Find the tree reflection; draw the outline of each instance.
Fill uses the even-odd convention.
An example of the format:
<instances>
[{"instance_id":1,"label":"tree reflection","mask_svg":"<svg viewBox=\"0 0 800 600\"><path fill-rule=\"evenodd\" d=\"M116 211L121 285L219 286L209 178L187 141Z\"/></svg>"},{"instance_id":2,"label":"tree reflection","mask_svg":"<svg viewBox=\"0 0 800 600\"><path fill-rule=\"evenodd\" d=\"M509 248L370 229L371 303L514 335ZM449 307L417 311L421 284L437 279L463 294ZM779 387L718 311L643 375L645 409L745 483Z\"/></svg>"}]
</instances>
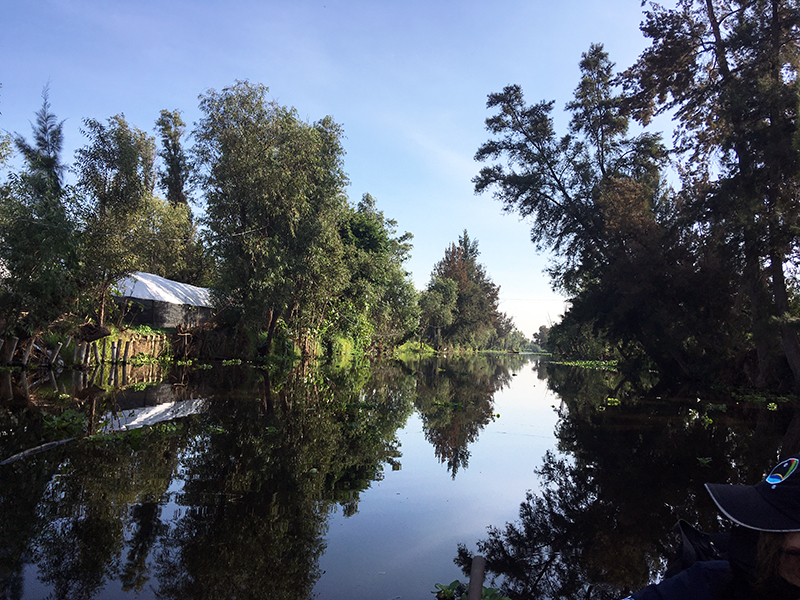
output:
<instances>
[{"instance_id":1,"label":"tree reflection","mask_svg":"<svg viewBox=\"0 0 800 600\"><path fill-rule=\"evenodd\" d=\"M478 550L487 557L487 569L502 580L503 591L511 598L618 598L658 577L671 553L672 528L680 517L713 532L722 524L702 485L710 481L755 483L768 471L778 455L792 412L744 403L711 404L692 400L637 397L621 392L620 381L609 376L606 386L598 385L598 373L588 372L592 385L577 380L561 388L563 405L557 431L559 455L548 451L537 473L540 481L539 492L529 492L520 509L519 520L502 528L489 527L487 539L478 542ZM456 561L466 568L469 561L468 547L461 545ZM570 396L567 390L592 390L592 396ZM572 369L569 376L581 378L580 370ZM613 394L624 396L621 404Z\"/></svg>"},{"instance_id":2,"label":"tree reflection","mask_svg":"<svg viewBox=\"0 0 800 600\"><path fill-rule=\"evenodd\" d=\"M436 457L444 463L454 479L460 468L467 468L470 454L468 446L476 441L482 429L494 419L494 394L510 384L512 376L510 369L517 369L530 359L524 355L513 355L501 358L496 356L479 354L461 358L443 359L437 357L415 365L418 378L415 406L420 413L426 438L434 447Z\"/></svg>"},{"instance_id":3,"label":"tree reflection","mask_svg":"<svg viewBox=\"0 0 800 600\"><path fill-rule=\"evenodd\" d=\"M158 430L140 431L139 435L112 439L106 442L86 442L60 465L58 475L52 479L39 505L39 515L42 525L32 550L39 569L41 581L52 587L54 598L91 598L96 596L106 583L118 577L123 549L129 545L128 562L123 572L129 573L139 590L148 578L146 567L140 558L137 570L134 558L136 552L142 550L141 530L155 525L146 523L146 513L135 507L140 503L161 499L168 487L177 464L176 451L186 439L180 435L164 434ZM126 540L125 531L132 524L135 530L132 540Z\"/></svg>"},{"instance_id":4,"label":"tree reflection","mask_svg":"<svg viewBox=\"0 0 800 600\"><path fill-rule=\"evenodd\" d=\"M197 437L184 462L184 488L177 502L190 508L170 529L157 560L162 598L264 597L293 599L309 597L319 576L318 561L323 552L328 514L338 502L347 514L356 512L360 493L381 476L382 465L399 457L395 434L411 412L410 396L377 373L370 377L369 371L323 373L313 370L296 370L277 387L266 375L256 396L215 402L206 417L206 429Z\"/></svg>"},{"instance_id":5,"label":"tree reflection","mask_svg":"<svg viewBox=\"0 0 800 600\"><path fill-rule=\"evenodd\" d=\"M385 464L398 469L400 453L395 433L413 411L414 378L397 369L360 367L335 371L304 367L287 373L249 368L217 370L202 380L202 388L209 398L207 413L183 420L181 425L165 425L119 434L97 436L4 467L0 476L1 598L23 597L25 562L32 561L53 598L95 598L119 584L123 592L139 593L149 586L161 598L302 598L310 596L318 575L318 560L324 549L328 515L340 507L347 516L357 512L360 494L382 475ZM7 427L22 448L36 444L15 430L10 420ZM180 386L201 385L187 372L180 379Z\"/></svg>"}]
</instances>

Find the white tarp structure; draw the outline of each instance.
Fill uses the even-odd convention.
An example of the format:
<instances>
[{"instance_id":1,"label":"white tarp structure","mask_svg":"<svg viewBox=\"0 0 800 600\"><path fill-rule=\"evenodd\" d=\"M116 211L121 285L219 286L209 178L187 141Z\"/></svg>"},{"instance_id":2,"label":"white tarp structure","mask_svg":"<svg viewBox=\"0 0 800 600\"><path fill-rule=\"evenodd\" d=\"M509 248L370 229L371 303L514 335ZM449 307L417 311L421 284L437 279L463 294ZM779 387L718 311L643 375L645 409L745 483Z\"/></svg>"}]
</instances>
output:
<instances>
[{"instance_id":1,"label":"white tarp structure","mask_svg":"<svg viewBox=\"0 0 800 600\"><path fill-rule=\"evenodd\" d=\"M177 282L150 273L136 272L118 282L117 291L121 297L128 298L157 301L169 303L209 308L213 306L209 288L203 288Z\"/></svg>"},{"instance_id":2,"label":"white tarp structure","mask_svg":"<svg viewBox=\"0 0 800 600\"><path fill-rule=\"evenodd\" d=\"M213 307L211 290L174 281L150 273L136 272L116 283L116 300L125 307L128 322L137 325L152 325L158 327L169 328L181 326L198 326L213 319Z\"/></svg>"}]
</instances>

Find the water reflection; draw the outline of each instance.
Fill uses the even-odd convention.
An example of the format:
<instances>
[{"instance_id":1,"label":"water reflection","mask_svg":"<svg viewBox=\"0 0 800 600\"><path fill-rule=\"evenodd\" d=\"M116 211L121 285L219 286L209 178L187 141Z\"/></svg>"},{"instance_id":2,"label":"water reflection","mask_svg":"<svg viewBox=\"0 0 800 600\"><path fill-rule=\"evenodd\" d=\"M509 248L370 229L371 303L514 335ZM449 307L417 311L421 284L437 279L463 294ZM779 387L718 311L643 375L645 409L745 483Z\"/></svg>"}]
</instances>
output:
<instances>
[{"instance_id":1,"label":"water reflection","mask_svg":"<svg viewBox=\"0 0 800 600\"><path fill-rule=\"evenodd\" d=\"M703 488L705 481L754 483L763 477L779 455L798 451L795 432L798 422L795 409L789 405L729 401L715 403L693 399L641 397L635 393L641 385L614 373L549 365L548 384L558 390L562 402L556 435L558 453L550 450L537 470L540 492L529 493L520 507L519 519L502 527L489 526L487 538L478 542L477 547L488 558L488 568L511 599L550 598L618 598L647 584L662 572L671 547L673 526L680 517L711 532L724 525ZM469 563L469 546L461 545L457 562L463 566Z\"/></svg>"},{"instance_id":2,"label":"water reflection","mask_svg":"<svg viewBox=\"0 0 800 600\"><path fill-rule=\"evenodd\" d=\"M319 574L317 564L323 550L328 513L337 505L348 515L357 512L360 494L381 477L384 465L400 466L395 434L413 410L414 378L396 369L384 368L331 372L301 368L272 381L266 371L243 368L219 370L198 382L182 373L172 394L156 394L163 402L202 391L208 399L205 412L171 423L120 434L103 433L4 465L0 482L0 598L37 597L43 585L52 598L89 598L146 592L159 598L301 598L309 596ZM2 448L2 458L41 441L47 420L34 410L45 400L28 396L3 410L2 434L14 443ZM152 389L131 389L115 394L99 389L97 397L71 400L79 406L94 408L98 402L126 410L153 402ZM27 564L36 565L38 581L25 577ZM96 422L89 427L90 432L100 430Z\"/></svg>"},{"instance_id":3,"label":"water reflection","mask_svg":"<svg viewBox=\"0 0 800 600\"><path fill-rule=\"evenodd\" d=\"M519 519L509 524L478 522L475 537L484 525L494 525L484 540L467 539L458 560L465 563L469 549L485 552L498 583L511 598L617 598L657 577L669 552L672 525L681 517L710 531L719 527L717 513L701 486L705 481L754 482L775 462L778 454L798 450L800 418L789 404L711 399L653 397L651 384L615 373L532 363L529 356L488 356L336 370L302 367L287 373L247 367L126 373L127 387L114 387L107 371L74 383L70 373L52 385L49 375L32 375L26 389L18 375L7 384L15 393L0 406L0 460L59 437L75 437L73 441L0 467L0 598L221 598L308 598L323 584L347 596L365 575L338 574L321 583L320 563L329 544L345 545L328 530L331 526L386 518L411 519L430 508L422 530L429 544L446 536L443 513L474 522L478 501L505 501L502 481L480 476L480 463L488 471L487 455L519 465L520 490L499 519L510 518L520 501ZM531 429L515 429L496 402L520 379L535 382L531 369L557 393L535 407L520 389L509 408L547 422L547 437L533 457ZM124 412L187 402L203 397L201 412L121 434L102 430L102 416L112 409ZM449 489L440 500L439 484L404 470L402 453L428 458ZM399 433L408 420L421 426L421 448L399 448ZM385 481L390 476L425 488L410 500ZM458 513L452 498L468 495L477 500ZM409 597L395 580L385 597ZM375 503L398 497L391 511L376 511ZM446 577L422 583L426 594ZM452 568L450 549L440 559ZM548 432L558 418L552 442Z\"/></svg>"},{"instance_id":4,"label":"water reflection","mask_svg":"<svg viewBox=\"0 0 800 600\"><path fill-rule=\"evenodd\" d=\"M459 469L468 467L470 454L469 445L476 441L481 431L495 416L493 400L496 393L510 384L513 372L530 359L527 355L512 355L501 361L485 355L475 355L457 359L432 358L414 366L414 372L417 376L418 383L414 405L421 415L426 439L433 445L437 458L446 465L454 479Z\"/></svg>"}]
</instances>

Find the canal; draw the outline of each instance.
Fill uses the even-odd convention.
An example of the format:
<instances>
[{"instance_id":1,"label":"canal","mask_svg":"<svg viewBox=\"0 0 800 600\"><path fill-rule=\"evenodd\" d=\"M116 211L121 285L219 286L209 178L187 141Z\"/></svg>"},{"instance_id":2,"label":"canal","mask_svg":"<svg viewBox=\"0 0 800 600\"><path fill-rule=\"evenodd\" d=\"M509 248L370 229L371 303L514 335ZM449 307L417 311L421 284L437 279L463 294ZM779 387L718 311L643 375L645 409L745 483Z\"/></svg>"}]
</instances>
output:
<instances>
[{"instance_id":1,"label":"canal","mask_svg":"<svg viewBox=\"0 0 800 600\"><path fill-rule=\"evenodd\" d=\"M519 598L615 598L658 577L671 553L673 524L681 517L709 531L724 527L702 488L705 481L756 483L782 453L797 451L799 425L794 404L785 398L725 393L659 395L657 382L631 381L612 371L552 365L526 354L442 359L341 369L308 368L282 373L245 365L152 369L115 378L105 373L91 382L67 374L58 380L42 377L39 386L15 377L2 388L15 390L0 406L0 514L0 598L220 598L431 599L435 584L467 579L456 563L477 552L489 555L496 586ZM19 455L50 441L43 451Z\"/></svg>"}]
</instances>

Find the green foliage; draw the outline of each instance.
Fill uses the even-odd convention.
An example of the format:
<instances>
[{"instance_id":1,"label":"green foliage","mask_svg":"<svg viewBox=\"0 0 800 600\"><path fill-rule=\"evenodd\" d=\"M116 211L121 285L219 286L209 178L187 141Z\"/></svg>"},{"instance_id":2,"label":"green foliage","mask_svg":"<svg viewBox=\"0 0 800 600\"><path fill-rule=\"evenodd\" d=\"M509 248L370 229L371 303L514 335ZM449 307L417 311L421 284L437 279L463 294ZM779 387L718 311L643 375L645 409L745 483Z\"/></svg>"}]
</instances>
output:
<instances>
[{"instance_id":1,"label":"green foliage","mask_svg":"<svg viewBox=\"0 0 800 600\"><path fill-rule=\"evenodd\" d=\"M150 325L145 324L141 325L135 325L128 328L128 331L132 334L138 336L160 336L165 335L166 332L162 329L154 327Z\"/></svg>"},{"instance_id":2,"label":"green foliage","mask_svg":"<svg viewBox=\"0 0 800 600\"><path fill-rule=\"evenodd\" d=\"M86 428L86 417L82 412L72 409L67 409L58 415L52 414L46 414L43 418L43 426L46 437L51 440L56 440L74 437L83 434Z\"/></svg>"},{"instance_id":3,"label":"green foliage","mask_svg":"<svg viewBox=\"0 0 800 600\"><path fill-rule=\"evenodd\" d=\"M797 222L800 212L797 191L800 180L800 155L797 148L798 114L797 74L800 67L800 42L796 34L798 17L796 1L714 3L683 0L673 8L654 6L646 12L642 30L651 43L634 66L623 74L627 95L626 103L639 120L646 124L654 114L671 113L677 122L676 142L683 183L681 213L706 249L707 260L729 265L723 285L716 281L707 285L701 300L715 304L709 316L724 315L720 327L710 328L716 335L697 336L703 323L691 323L694 330L677 336L684 345L696 346L694 358L703 350L703 359L724 356L729 381L748 373L750 384L780 386L785 379L793 380L796 392L800 387L800 342L796 328L790 324L793 307L790 302L791 278L786 278L797 258ZM682 294L694 304L699 304L689 288ZM748 336L731 336L727 323Z\"/></svg>"},{"instance_id":4,"label":"green foliage","mask_svg":"<svg viewBox=\"0 0 800 600\"><path fill-rule=\"evenodd\" d=\"M515 329L512 320L499 311L499 287L492 282L482 265L476 261L479 254L477 241L471 240L465 230L457 243L446 249L444 258L435 265L428 288L420 297L421 318L421 334L437 349L443 346L452 346L473 349L502 348Z\"/></svg>"},{"instance_id":5,"label":"green foliage","mask_svg":"<svg viewBox=\"0 0 800 600\"><path fill-rule=\"evenodd\" d=\"M141 206L135 215L132 215L132 238L129 250L137 259L135 264L136 270L152 273L172 280L185 280L192 268L188 263L193 258L192 249L196 236L196 229L192 221L191 209L184 203L174 203L151 196L144 198Z\"/></svg>"},{"instance_id":6,"label":"green foliage","mask_svg":"<svg viewBox=\"0 0 800 600\"><path fill-rule=\"evenodd\" d=\"M155 364L160 362L160 358L142 353L140 352L135 355L129 359L130 364L134 366L140 366L148 364Z\"/></svg>"},{"instance_id":7,"label":"green foliage","mask_svg":"<svg viewBox=\"0 0 800 600\"><path fill-rule=\"evenodd\" d=\"M386 218L377 208L375 198L365 193L356 208L349 207L339 229L344 248L348 282L339 300L332 309L331 322L333 329L351 337L360 350L372 350L379 353L385 348L394 347L412 335L416 330L418 315L416 291L403 265L409 259L411 234L396 235L396 222Z\"/></svg>"},{"instance_id":8,"label":"green foliage","mask_svg":"<svg viewBox=\"0 0 800 600\"><path fill-rule=\"evenodd\" d=\"M394 356L400 360L404 361L424 357L432 356L435 352L433 348L425 343L414 340L410 340L395 349Z\"/></svg>"},{"instance_id":9,"label":"green foliage","mask_svg":"<svg viewBox=\"0 0 800 600\"><path fill-rule=\"evenodd\" d=\"M22 172L10 174L7 182L0 187L0 316L7 329L40 330L69 309L76 296L76 274L79 260L77 226L74 215L74 191L64 186L62 180L64 166L60 160L63 143L62 122L58 122L50 110L47 87L44 89L42 107L36 114L36 123L33 127L34 144L30 144L18 133L13 141L25 161Z\"/></svg>"},{"instance_id":10,"label":"green foliage","mask_svg":"<svg viewBox=\"0 0 800 600\"><path fill-rule=\"evenodd\" d=\"M239 309L241 317L254 331L267 330L270 342L279 321L283 319L295 333L304 353L307 349L304 341L325 322L330 296L336 296L343 283L342 245L337 229L345 205L344 188L347 180L342 168L341 128L328 117L311 125L301 121L295 110L267 100L267 88L246 82L239 82L219 92L211 90L201 96L200 108L203 115L194 132L195 145L193 151L200 170L200 185L205 197L207 212L206 224L212 233L211 248L218 263L218 279L215 286L221 301Z\"/></svg>"},{"instance_id":11,"label":"green foliage","mask_svg":"<svg viewBox=\"0 0 800 600\"><path fill-rule=\"evenodd\" d=\"M140 217L154 190L155 143L152 137L135 127L130 127L122 114L111 117L106 125L94 119L85 119L83 132L90 142L76 152L76 170L79 188L83 195L81 206L81 218L84 226L82 275L86 288L99 302L97 318L100 325L104 325L106 314L106 301L113 285L122 277L138 269L140 260L136 231L142 224Z\"/></svg>"},{"instance_id":12,"label":"green foliage","mask_svg":"<svg viewBox=\"0 0 800 600\"><path fill-rule=\"evenodd\" d=\"M488 106L497 112L485 122L493 138L478 149L476 160L493 162L474 179L476 192L492 191L507 209L533 220L532 238L539 248L551 250L557 258L549 271L555 288L570 295L570 308L562 320L539 338L552 353L569 358L600 360L619 359L639 368L655 364L666 378L707 377L732 364L733 354L743 341L737 329L742 323L735 310L732 264L702 237L707 228L694 226L681 201L664 186L661 173L668 156L659 136L648 132L631 137L628 132L627 98L622 95L610 61L602 46L593 45L580 61L581 78L573 101L566 106L572 117L567 135L558 138L553 125L551 101L527 106L519 86L509 86L500 93L489 95Z\"/></svg>"},{"instance_id":13,"label":"green foliage","mask_svg":"<svg viewBox=\"0 0 800 600\"><path fill-rule=\"evenodd\" d=\"M156 124L157 129L161 137L161 147L159 155L163 162L163 166L158 173L160 186L166 190L166 199L171 205L188 204L186 189L188 183L190 172L188 160L181 144L181 139L184 134L186 125L182 119L179 110L170 111L162 110Z\"/></svg>"}]
</instances>

